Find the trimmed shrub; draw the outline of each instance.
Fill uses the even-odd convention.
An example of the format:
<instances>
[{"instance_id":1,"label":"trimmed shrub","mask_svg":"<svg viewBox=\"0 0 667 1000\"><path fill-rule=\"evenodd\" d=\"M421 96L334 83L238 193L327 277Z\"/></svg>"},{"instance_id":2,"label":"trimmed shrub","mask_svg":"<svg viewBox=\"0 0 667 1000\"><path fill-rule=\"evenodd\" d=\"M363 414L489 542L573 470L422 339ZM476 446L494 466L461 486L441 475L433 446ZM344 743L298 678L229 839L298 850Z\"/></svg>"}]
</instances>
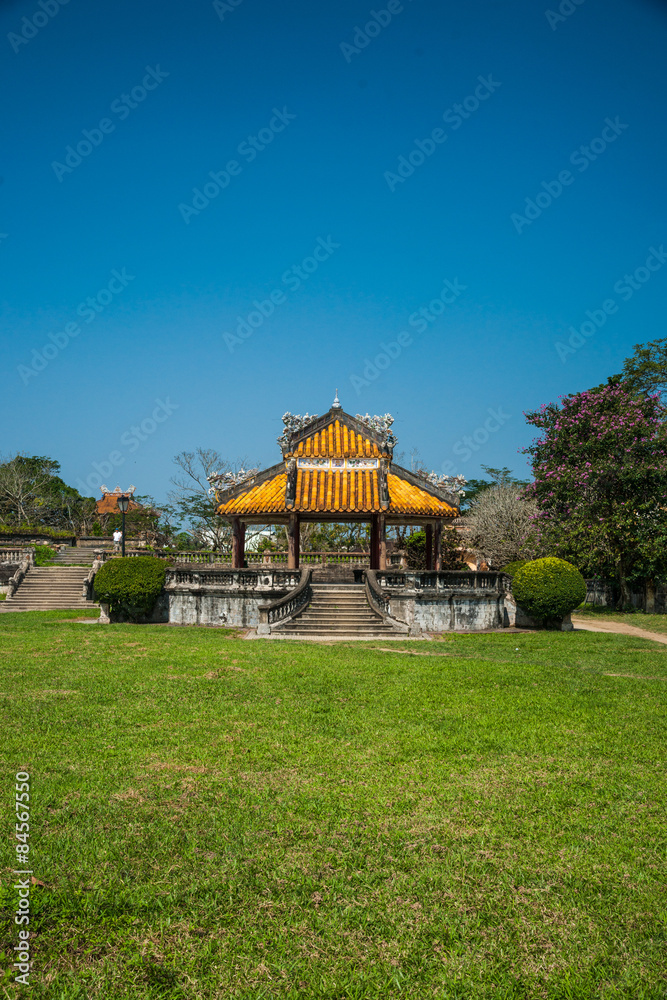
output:
<instances>
[{"instance_id":1,"label":"trimmed shrub","mask_svg":"<svg viewBox=\"0 0 667 1000\"><path fill-rule=\"evenodd\" d=\"M581 604L586 596L586 584L580 572L571 564L559 558L549 557L528 562L519 568L513 579L512 590L515 600L531 617L544 622L560 620Z\"/></svg>"},{"instance_id":2,"label":"trimmed shrub","mask_svg":"<svg viewBox=\"0 0 667 1000\"><path fill-rule=\"evenodd\" d=\"M508 575L513 578L517 574L518 570L527 564L529 560L517 560L508 564L499 571Z\"/></svg>"},{"instance_id":3,"label":"trimmed shrub","mask_svg":"<svg viewBox=\"0 0 667 1000\"><path fill-rule=\"evenodd\" d=\"M115 558L105 563L95 576L94 585L96 599L109 604L112 613L126 615L133 621L149 616L165 583L166 567L164 561L150 556Z\"/></svg>"}]
</instances>

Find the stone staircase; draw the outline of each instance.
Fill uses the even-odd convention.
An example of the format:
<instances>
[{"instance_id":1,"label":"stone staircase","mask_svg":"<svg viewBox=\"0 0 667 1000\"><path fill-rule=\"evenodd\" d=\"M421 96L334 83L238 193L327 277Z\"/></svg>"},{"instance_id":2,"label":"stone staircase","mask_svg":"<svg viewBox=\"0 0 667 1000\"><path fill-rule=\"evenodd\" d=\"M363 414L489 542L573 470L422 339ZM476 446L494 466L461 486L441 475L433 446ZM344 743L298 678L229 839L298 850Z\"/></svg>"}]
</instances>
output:
<instances>
[{"instance_id":1,"label":"stone staircase","mask_svg":"<svg viewBox=\"0 0 667 1000\"><path fill-rule=\"evenodd\" d=\"M83 585L93 561L94 555L92 549L69 547L60 551L54 560L55 565L48 567L32 567L14 595L0 604L0 611L5 612L38 610L81 609L97 607L96 603L83 598Z\"/></svg>"},{"instance_id":2,"label":"stone staircase","mask_svg":"<svg viewBox=\"0 0 667 1000\"><path fill-rule=\"evenodd\" d=\"M288 624L272 631L272 637L287 637L300 639L311 638L327 640L391 638L408 638L407 633L400 632L373 611L368 602L364 586L360 584L312 583L312 599L305 610L296 618Z\"/></svg>"},{"instance_id":3,"label":"stone staircase","mask_svg":"<svg viewBox=\"0 0 667 1000\"><path fill-rule=\"evenodd\" d=\"M86 547L74 547L68 546L62 548L56 555L53 561L56 565L70 566L74 565L81 566L92 566L95 556L94 549Z\"/></svg>"}]
</instances>

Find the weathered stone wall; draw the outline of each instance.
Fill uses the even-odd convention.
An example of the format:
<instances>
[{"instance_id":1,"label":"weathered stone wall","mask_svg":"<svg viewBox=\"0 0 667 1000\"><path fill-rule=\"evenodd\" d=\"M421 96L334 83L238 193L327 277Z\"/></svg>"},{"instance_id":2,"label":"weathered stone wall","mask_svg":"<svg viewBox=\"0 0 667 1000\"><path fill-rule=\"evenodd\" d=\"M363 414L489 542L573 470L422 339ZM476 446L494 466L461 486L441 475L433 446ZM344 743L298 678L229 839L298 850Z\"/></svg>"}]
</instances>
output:
<instances>
[{"instance_id":1,"label":"weathered stone wall","mask_svg":"<svg viewBox=\"0 0 667 1000\"><path fill-rule=\"evenodd\" d=\"M0 562L0 588L6 588L11 577L15 574L19 567L19 563Z\"/></svg>"},{"instance_id":2,"label":"weathered stone wall","mask_svg":"<svg viewBox=\"0 0 667 1000\"><path fill-rule=\"evenodd\" d=\"M259 604L285 595L288 591L272 591L270 596L253 593L205 592L168 592L168 619L172 624L187 625L208 625L244 628L257 627L259 623Z\"/></svg>"},{"instance_id":3,"label":"weathered stone wall","mask_svg":"<svg viewBox=\"0 0 667 1000\"><path fill-rule=\"evenodd\" d=\"M463 594L429 596L422 594L390 595L389 602L391 616L407 623L413 629L436 632L451 631L474 631L503 627L503 609L501 596L485 593L468 592Z\"/></svg>"},{"instance_id":4,"label":"weathered stone wall","mask_svg":"<svg viewBox=\"0 0 667 1000\"><path fill-rule=\"evenodd\" d=\"M285 596L298 585L300 577L299 570L276 569L268 566L264 568L235 570L213 569L184 570L174 569L167 572L165 591L168 602L168 619L170 623L184 625L207 625L246 628L259 626L259 605Z\"/></svg>"}]
</instances>

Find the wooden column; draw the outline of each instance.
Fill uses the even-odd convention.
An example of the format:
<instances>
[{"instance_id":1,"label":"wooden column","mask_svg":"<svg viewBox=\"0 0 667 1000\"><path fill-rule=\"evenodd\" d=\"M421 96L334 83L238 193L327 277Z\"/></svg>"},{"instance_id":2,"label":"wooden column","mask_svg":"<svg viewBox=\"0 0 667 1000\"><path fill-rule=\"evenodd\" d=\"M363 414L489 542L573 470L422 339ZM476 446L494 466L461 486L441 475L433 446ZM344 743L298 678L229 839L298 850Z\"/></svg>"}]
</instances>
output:
<instances>
[{"instance_id":1,"label":"wooden column","mask_svg":"<svg viewBox=\"0 0 667 1000\"><path fill-rule=\"evenodd\" d=\"M438 520L435 524L434 529L434 569L439 572L442 570L442 553L441 549L442 527L442 521Z\"/></svg>"},{"instance_id":2,"label":"wooden column","mask_svg":"<svg viewBox=\"0 0 667 1000\"><path fill-rule=\"evenodd\" d=\"M244 564L245 530L245 523L241 522L237 516L232 519L232 568L235 569L243 568Z\"/></svg>"},{"instance_id":3,"label":"wooden column","mask_svg":"<svg viewBox=\"0 0 667 1000\"><path fill-rule=\"evenodd\" d=\"M433 528L432 524L427 524L425 529L426 541L426 569L431 570L434 568L433 563Z\"/></svg>"},{"instance_id":4,"label":"wooden column","mask_svg":"<svg viewBox=\"0 0 667 1000\"><path fill-rule=\"evenodd\" d=\"M288 532L288 558L287 569L299 569L300 543L300 518L298 513L290 513L289 517Z\"/></svg>"},{"instance_id":5,"label":"wooden column","mask_svg":"<svg viewBox=\"0 0 667 1000\"><path fill-rule=\"evenodd\" d=\"M370 568L377 571L380 567L380 539L379 518L377 514L371 514L371 521L370 556Z\"/></svg>"},{"instance_id":6,"label":"wooden column","mask_svg":"<svg viewBox=\"0 0 667 1000\"><path fill-rule=\"evenodd\" d=\"M386 520L385 515L381 514L378 517L378 525L379 569L383 571L387 569L386 534Z\"/></svg>"}]
</instances>

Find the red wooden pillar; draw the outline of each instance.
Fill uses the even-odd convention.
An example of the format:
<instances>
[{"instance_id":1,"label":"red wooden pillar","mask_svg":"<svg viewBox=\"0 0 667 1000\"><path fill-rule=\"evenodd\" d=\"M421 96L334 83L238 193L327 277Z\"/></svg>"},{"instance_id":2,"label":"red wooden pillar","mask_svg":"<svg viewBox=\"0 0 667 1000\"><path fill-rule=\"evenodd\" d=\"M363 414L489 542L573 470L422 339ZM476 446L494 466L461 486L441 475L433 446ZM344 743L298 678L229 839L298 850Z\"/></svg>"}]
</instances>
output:
<instances>
[{"instance_id":1,"label":"red wooden pillar","mask_svg":"<svg viewBox=\"0 0 667 1000\"><path fill-rule=\"evenodd\" d=\"M288 560L287 569L299 569L300 543L300 518L298 513L290 513L289 517L288 532Z\"/></svg>"},{"instance_id":2,"label":"red wooden pillar","mask_svg":"<svg viewBox=\"0 0 667 1000\"><path fill-rule=\"evenodd\" d=\"M380 567L380 533L379 518L377 514L371 514L371 521L370 556L370 568L377 571Z\"/></svg>"},{"instance_id":3,"label":"red wooden pillar","mask_svg":"<svg viewBox=\"0 0 667 1000\"><path fill-rule=\"evenodd\" d=\"M442 527L442 521L438 520L435 524L434 529L434 569L439 572L442 570L442 553L441 549Z\"/></svg>"},{"instance_id":4,"label":"red wooden pillar","mask_svg":"<svg viewBox=\"0 0 667 1000\"><path fill-rule=\"evenodd\" d=\"M232 568L236 569L243 568L244 564L245 530L245 523L241 522L237 516L232 519Z\"/></svg>"},{"instance_id":5,"label":"red wooden pillar","mask_svg":"<svg viewBox=\"0 0 667 1000\"><path fill-rule=\"evenodd\" d=\"M379 569L385 571L387 567L386 536L386 517L381 513L378 517L378 529Z\"/></svg>"},{"instance_id":6,"label":"red wooden pillar","mask_svg":"<svg viewBox=\"0 0 667 1000\"><path fill-rule=\"evenodd\" d=\"M427 524L425 529L426 541L426 570L433 570L433 528L432 524Z\"/></svg>"}]
</instances>

